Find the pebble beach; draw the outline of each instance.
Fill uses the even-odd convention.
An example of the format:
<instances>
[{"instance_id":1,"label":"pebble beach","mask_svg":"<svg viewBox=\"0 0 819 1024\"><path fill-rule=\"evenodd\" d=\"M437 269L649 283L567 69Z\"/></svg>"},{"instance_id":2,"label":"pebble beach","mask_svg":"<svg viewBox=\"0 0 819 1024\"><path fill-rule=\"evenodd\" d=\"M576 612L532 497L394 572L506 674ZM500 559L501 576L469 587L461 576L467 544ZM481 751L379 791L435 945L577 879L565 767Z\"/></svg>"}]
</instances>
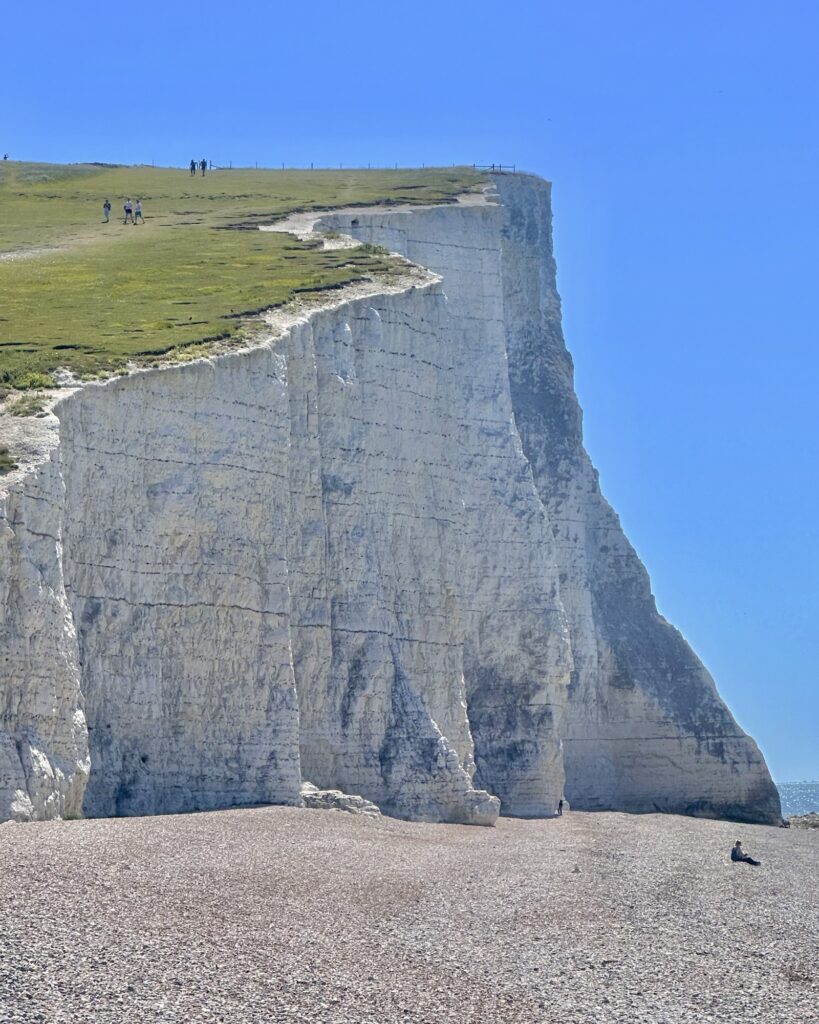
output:
<instances>
[{"instance_id":1,"label":"pebble beach","mask_svg":"<svg viewBox=\"0 0 819 1024\"><path fill-rule=\"evenodd\" d=\"M559 819L529 821L501 818L496 828L411 823L321 810L268 807L163 817L0 825L0 1021L114 1024L152 1022L310 1022L584 1024L671 1024L717 1022L804 1024L819 1021L819 833L658 815L568 813ZM730 863L730 846L737 837L762 867Z\"/></svg>"}]
</instances>

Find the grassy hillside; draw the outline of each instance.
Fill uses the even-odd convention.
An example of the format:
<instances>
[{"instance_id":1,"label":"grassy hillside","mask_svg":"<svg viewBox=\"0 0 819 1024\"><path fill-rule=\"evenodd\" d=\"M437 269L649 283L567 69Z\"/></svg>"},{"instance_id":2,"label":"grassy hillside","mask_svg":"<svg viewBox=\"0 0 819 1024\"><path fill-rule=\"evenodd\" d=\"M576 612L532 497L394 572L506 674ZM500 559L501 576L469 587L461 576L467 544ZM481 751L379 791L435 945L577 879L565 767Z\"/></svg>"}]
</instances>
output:
<instances>
[{"instance_id":1,"label":"grassy hillside","mask_svg":"<svg viewBox=\"0 0 819 1024\"><path fill-rule=\"evenodd\" d=\"M261 309L282 304L296 294L345 284L389 269L389 261L365 248L329 251L289 236L252 230L292 211L358 204L447 202L480 181L470 170L326 171L221 170L191 177L187 169L77 165L68 166L5 162L0 163L0 384L22 388L41 385L55 368L66 365L81 376L111 371L130 360L144 362L200 342L239 335ZM122 208L125 198L142 199L145 225L123 225ZM107 197L113 206L110 224L102 224L102 202Z\"/></svg>"}]
</instances>

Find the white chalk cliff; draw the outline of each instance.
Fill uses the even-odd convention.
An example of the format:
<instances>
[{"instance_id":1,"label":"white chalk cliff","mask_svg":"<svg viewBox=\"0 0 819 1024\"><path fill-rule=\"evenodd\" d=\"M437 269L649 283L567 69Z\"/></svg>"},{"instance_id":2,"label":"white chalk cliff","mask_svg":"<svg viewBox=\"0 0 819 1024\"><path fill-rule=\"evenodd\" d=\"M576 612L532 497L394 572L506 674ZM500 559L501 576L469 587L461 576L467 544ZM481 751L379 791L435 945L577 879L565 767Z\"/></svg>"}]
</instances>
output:
<instances>
[{"instance_id":1,"label":"white chalk cliff","mask_svg":"<svg viewBox=\"0 0 819 1024\"><path fill-rule=\"evenodd\" d=\"M484 200L438 207L330 213L317 225L385 246L427 269L402 282L354 288L327 306L270 316L270 336L253 349L77 389L40 426L36 455L0 483L0 818L163 813L262 802L301 803L300 781L360 795L388 813L416 819L491 824L499 814L547 816L563 795L576 807L664 811L778 822L779 799L756 744L738 727L685 639L657 614L647 575L603 496L583 445L570 359L563 342L552 252L549 186L537 178L500 175Z\"/></svg>"}]
</instances>

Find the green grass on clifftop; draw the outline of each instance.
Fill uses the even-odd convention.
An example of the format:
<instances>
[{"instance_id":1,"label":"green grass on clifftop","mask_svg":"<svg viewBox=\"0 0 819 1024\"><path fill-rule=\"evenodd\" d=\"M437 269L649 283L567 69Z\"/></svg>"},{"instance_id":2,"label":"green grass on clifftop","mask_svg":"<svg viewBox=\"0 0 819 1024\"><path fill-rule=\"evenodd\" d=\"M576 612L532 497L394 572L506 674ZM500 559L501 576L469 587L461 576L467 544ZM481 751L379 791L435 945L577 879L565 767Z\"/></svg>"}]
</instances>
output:
<instances>
[{"instance_id":1,"label":"green grass on clifftop","mask_svg":"<svg viewBox=\"0 0 819 1024\"><path fill-rule=\"evenodd\" d=\"M0 382L15 387L43 386L52 371L64 365L83 377L112 371L132 360L140 364L212 339L234 337L247 329L260 310L283 304L298 293L320 291L389 271L389 261L365 248L327 251L287 235L253 230L294 211L352 205L446 202L481 181L471 170L317 171L221 170L191 177L187 169L82 165L65 166L6 162L0 164ZM135 227L121 222L124 198L141 199L146 223ZM107 197L112 205L111 224L102 224L102 202Z\"/></svg>"}]
</instances>

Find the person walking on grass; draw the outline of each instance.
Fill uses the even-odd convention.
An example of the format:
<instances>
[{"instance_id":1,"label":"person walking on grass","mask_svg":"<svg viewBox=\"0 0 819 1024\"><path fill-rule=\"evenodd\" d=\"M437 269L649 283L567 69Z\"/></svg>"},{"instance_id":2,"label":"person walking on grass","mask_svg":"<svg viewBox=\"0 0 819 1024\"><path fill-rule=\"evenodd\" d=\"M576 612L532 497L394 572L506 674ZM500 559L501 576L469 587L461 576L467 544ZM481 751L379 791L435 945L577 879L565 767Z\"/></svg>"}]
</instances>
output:
<instances>
[{"instance_id":1,"label":"person walking on grass","mask_svg":"<svg viewBox=\"0 0 819 1024\"><path fill-rule=\"evenodd\" d=\"M103 223L109 223L109 219L111 208L110 201L106 198L103 204L103 216L104 218Z\"/></svg>"},{"instance_id":2,"label":"person walking on grass","mask_svg":"<svg viewBox=\"0 0 819 1024\"><path fill-rule=\"evenodd\" d=\"M202 158L200 162L200 167L202 176L204 177L206 172L207 162L205 158Z\"/></svg>"},{"instance_id":3,"label":"person walking on grass","mask_svg":"<svg viewBox=\"0 0 819 1024\"><path fill-rule=\"evenodd\" d=\"M124 212L124 224L135 223L133 217L133 207L130 198L126 198L123 208Z\"/></svg>"},{"instance_id":4,"label":"person walking on grass","mask_svg":"<svg viewBox=\"0 0 819 1024\"><path fill-rule=\"evenodd\" d=\"M137 198L134 213L134 222L135 226L138 222L142 222L144 225L144 218L142 212L141 200Z\"/></svg>"},{"instance_id":5,"label":"person walking on grass","mask_svg":"<svg viewBox=\"0 0 819 1024\"><path fill-rule=\"evenodd\" d=\"M196 172L196 161L193 159L191 159L190 164L190 172L191 176L195 176Z\"/></svg>"},{"instance_id":6,"label":"person walking on grass","mask_svg":"<svg viewBox=\"0 0 819 1024\"><path fill-rule=\"evenodd\" d=\"M741 842L737 840L731 851L731 858L732 862L741 862L750 864L758 867L761 863L743 852Z\"/></svg>"}]
</instances>

